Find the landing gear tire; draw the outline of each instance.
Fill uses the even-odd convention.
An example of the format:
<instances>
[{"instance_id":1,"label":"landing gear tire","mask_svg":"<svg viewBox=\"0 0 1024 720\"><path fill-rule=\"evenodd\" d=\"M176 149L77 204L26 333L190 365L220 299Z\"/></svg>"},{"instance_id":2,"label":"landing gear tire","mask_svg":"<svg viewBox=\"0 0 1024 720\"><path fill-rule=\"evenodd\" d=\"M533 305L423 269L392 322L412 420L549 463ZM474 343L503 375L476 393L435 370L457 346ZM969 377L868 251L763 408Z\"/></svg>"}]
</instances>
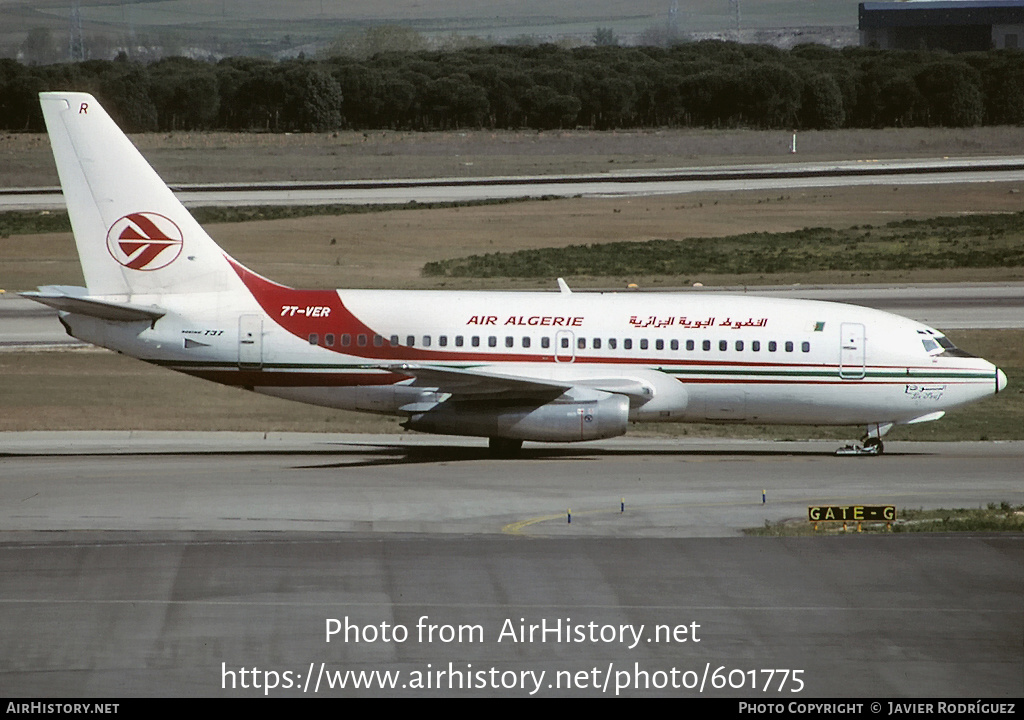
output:
<instances>
[{"instance_id":1,"label":"landing gear tire","mask_svg":"<svg viewBox=\"0 0 1024 720\"><path fill-rule=\"evenodd\" d=\"M492 437L488 439L489 456L496 458L513 458L518 456L522 447L523 441L513 439Z\"/></svg>"},{"instance_id":2,"label":"landing gear tire","mask_svg":"<svg viewBox=\"0 0 1024 720\"><path fill-rule=\"evenodd\" d=\"M846 456L850 455L857 456L876 456L882 454L884 447L882 442L878 437L870 438L864 440L862 445L849 444L836 450L835 454L839 456Z\"/></svg>"}]
</instances>

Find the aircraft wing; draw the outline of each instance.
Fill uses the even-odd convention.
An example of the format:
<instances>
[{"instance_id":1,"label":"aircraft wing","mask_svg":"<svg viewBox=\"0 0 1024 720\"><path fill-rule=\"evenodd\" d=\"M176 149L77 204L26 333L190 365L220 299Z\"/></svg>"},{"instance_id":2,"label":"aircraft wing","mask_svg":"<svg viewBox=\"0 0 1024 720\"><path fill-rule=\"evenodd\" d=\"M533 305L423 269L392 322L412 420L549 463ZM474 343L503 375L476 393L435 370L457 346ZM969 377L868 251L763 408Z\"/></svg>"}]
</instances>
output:
<instances>
[{"instance_id":1,"label":"aircraft wing","mask_svg":"<svg viewBox=\"0 0 1024 720\"><path fill-rule=\"evenodd\" d=\"M414 385L435 388L439 391L468 399L490 397L553 398L575 388L585 388L620 394L643 401L650 400L651 389L642 382L619 377L611 378L582 378L571 380L556 380L498 373L476 368L456 368L447 366L400 363L375 367L414 378Z\"/></svg>"}]
</instances>

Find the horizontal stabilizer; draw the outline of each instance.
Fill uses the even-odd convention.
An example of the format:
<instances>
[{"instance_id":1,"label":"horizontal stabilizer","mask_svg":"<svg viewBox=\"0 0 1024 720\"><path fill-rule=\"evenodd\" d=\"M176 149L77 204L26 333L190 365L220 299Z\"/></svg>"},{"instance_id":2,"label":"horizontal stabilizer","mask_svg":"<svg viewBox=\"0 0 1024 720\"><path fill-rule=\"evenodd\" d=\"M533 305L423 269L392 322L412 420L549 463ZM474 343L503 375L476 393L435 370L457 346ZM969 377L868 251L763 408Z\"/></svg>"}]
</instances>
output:
<instances>
[{"instance_id":1,"label":"horizontal stabilizer","mask_svg":"<svg viewBox=\"0 0 1024 720\"><path fill-rule=\"evenodd\" d=\"M43 286L37 291L19 293L25 297L61 311L116 321L136 321L143 320L152 322L164 316L166 311L155 306L147 306L111 301L88 296L86 288L67 286Z\"/></svg>"}]
</instances>

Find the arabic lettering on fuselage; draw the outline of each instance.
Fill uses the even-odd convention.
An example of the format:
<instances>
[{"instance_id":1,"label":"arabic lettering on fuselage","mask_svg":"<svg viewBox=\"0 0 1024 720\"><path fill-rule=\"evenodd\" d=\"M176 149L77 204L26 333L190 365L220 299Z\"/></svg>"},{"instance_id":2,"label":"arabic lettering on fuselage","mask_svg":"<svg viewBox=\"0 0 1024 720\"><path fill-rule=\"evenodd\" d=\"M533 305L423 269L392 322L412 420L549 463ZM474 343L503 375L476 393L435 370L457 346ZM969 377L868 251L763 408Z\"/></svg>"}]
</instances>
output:
<instances>
[{"instance_id":1,"label":"arabic lettering on fuselage","mask_svg":"<svg viewBox=\"0 0 1024 720\"><path fill-rule=\"evenodd\" d=\"M665 317L651 316L644 318L637 316L630 316L629 324L636 328L663 328L675 325L684 329L702 329L715 326L720 327L729 327L733 329L739 329L747 327L766 327L768 318L749 318L745 320L728 318L716 323L715 317L697 320L691 319L685 316L680 317L672 316Z\"/></svg>"}]
</instances>

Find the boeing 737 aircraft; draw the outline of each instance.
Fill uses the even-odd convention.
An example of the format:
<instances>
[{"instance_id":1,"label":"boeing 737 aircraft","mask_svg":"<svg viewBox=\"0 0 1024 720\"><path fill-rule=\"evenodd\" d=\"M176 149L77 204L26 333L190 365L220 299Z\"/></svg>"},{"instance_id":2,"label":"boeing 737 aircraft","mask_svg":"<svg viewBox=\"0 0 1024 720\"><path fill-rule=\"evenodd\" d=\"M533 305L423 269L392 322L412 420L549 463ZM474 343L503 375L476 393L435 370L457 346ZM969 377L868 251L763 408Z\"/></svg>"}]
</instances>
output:
<instances>
[{"instance_id":1,"label":"boeing 737 aircraft","mask_svg":"<svg viewBox=\"0 0 1024 720\"><path fill-rule=\"evenodd\" d=\"M863 453L881 453L883 435L895 425L937 420L950 409L1003 390L1007 377L990 363L959 350L938 331L914 321L872 309L825 302L689 293L574 293L559 279L559 292L483 292L291 289L263 278L225 254L190 215L94 98L85 93L42 93L41 101L87 287L47 286L26 295L56 309L69 335L173 370L270 395L324 406L399 416L406 428L423 432L487 437L494 455L515 455L524 440L570 442L620 436L633 420L865 426Z\"/></svg>"}]
</instances>

